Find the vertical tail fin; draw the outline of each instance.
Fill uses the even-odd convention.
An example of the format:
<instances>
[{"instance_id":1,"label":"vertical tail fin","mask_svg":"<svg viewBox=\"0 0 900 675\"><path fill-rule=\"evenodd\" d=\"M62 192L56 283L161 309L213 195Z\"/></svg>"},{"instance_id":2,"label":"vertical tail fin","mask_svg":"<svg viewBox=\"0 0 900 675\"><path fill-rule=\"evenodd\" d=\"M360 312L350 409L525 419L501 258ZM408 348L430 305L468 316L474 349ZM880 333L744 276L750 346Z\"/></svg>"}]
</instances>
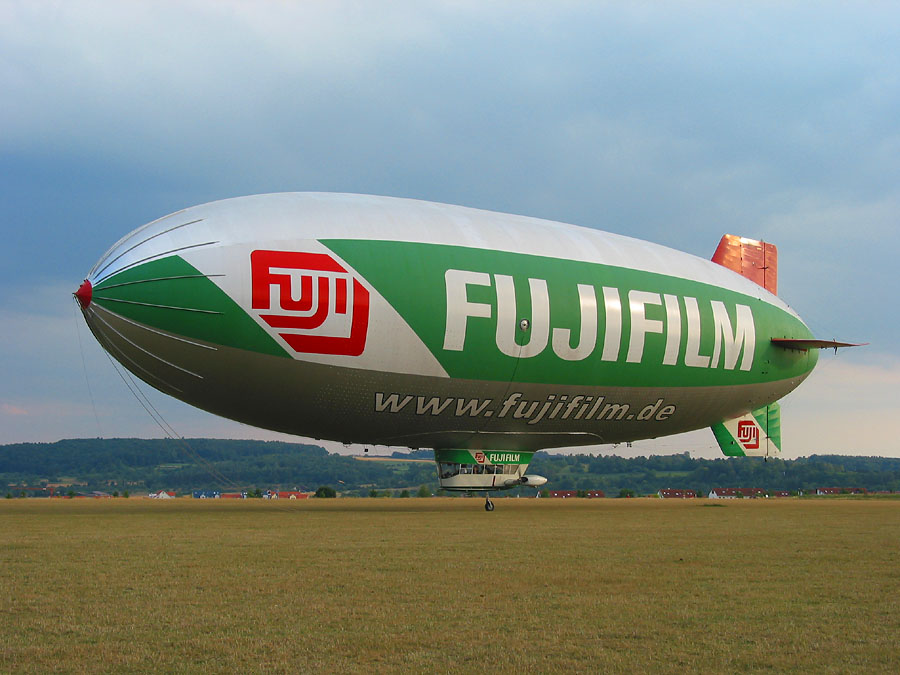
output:
<instances>
[{"instance_id":1,"label":"vertical tail fin","mask_svg":"<svg viewBox=\"0 0 900 675\"><path fill-rule=\"evenodd\" d=\"M723 453L728 456L762 456L767 457L779 454L781 450L780 407L779 403L772 403L744 415L715 424L711 428ZM749 279L773 294L777 294L777 249L774 244L727 234L721 240L711 260Z\"/></svg>"},{"instance_id":2,"label":"vertical tail fin","mask_svg":"<svg viewBox=\"0 0 900 675\"><path fill-rule=\"evenodd\" d=\"M711 428L720 447L726 456L773 456L781 453L781 427L780 404L772 403L750 413L715 424Z\"/></svg>"},{"instance_id":3,"label":"vertical tail fin","mask_svg":"<svg viewBox=\"0 0 900 675\"><path fill-rule=\"evenodd\" d=\"M722 238L711 260L753 281L773 294L777 294L777 249L774 244L726 234Z\"/></svg>"}]
</instances>

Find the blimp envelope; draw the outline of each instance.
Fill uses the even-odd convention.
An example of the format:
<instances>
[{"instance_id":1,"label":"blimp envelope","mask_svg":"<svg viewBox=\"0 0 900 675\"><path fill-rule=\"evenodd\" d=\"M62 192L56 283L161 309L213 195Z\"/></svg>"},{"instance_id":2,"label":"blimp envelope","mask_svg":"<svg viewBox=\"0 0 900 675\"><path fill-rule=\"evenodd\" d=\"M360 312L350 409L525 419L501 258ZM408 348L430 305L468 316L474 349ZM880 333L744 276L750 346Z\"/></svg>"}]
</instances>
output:
<instances>
[{"instance_id":1,"label":"blimp envelope","mask_svg":"<svg viewBox=\"0 0 900 675\"><path fill-rule=\"evenodd\" d=\"M137 229L115 244L96 264L76 295L96 339L124 366L156 388L208 411L254 425L313 438L404 446L526 452L549 447L620 442L677 433L740 418L784 396L803 381L817 361L813 336L789 305L747 275L760 268L755 258L726 250L736 268L624 236L539 219L406 199L319 193L287 193L230 199L181 210ZM774 279L774 266L764 265L763 280ZM749 250L759 242L734 240Z\"/></svg>"}]
</instances>

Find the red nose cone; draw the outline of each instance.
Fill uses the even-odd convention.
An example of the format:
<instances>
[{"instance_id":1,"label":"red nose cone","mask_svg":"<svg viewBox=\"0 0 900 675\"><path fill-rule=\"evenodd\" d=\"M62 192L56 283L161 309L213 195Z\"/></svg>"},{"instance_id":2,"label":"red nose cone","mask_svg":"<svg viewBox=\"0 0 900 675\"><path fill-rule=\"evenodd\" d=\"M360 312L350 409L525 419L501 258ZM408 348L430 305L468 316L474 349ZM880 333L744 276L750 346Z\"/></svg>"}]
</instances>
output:
<instances>
[{"instance_id":1,"label":"red nose cone","mask_svg":"<svg viewBox=\"0 0 900 675\"><path fill-rule=\"evenodd\" d=\"M83 283L74 294L83 309L85 309L90 305L92 298L92 285L86 278Z\"/></svg>"}]
</instances>

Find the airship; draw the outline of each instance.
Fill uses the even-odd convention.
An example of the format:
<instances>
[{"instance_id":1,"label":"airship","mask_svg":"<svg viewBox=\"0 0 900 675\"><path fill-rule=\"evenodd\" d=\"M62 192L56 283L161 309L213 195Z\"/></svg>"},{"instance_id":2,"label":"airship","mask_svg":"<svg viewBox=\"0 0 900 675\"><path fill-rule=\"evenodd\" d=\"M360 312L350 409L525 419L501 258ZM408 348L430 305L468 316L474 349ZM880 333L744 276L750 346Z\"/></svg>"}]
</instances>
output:
<instances>
[{"instance_id":1,"label":"airship","mask_svg":"<svg viewBox=\"0 0 900 675\"><path fill-rule=\"evenodd\" d=\"M539 449L629 442L710 427L725 455L775 455L781 448L779 400L794 389L814 370L819 348L851 345L815 338L797 314L777 296L777 248L771 243L725 234L710 260L618 234L535 218L402 198L330 193L280 193L226 199L181 210L140 227L117 242L98 260L74 295L92 333L106 351L133 374L160 391L209 412L258 427L315 439L433 449L440 483L445 490L486 490L485 508L493 510L489 491L547 482L526 470Z\"/></svg>"}]
</instances>

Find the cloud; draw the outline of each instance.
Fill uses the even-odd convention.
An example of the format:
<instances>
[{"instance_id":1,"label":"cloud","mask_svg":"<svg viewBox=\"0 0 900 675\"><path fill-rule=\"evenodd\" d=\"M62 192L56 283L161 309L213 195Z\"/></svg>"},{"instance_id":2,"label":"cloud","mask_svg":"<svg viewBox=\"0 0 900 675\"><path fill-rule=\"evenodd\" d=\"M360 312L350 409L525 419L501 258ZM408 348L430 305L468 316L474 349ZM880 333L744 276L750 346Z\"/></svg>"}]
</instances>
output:
<instances>
[{"instance_id":1,"label":"cloud","mask_svg":"<svg viewBox=\"0 0 900 675\"><path fill-rule=\"evenodd\" d=\"M826 3L812 16L800 9L695 3L671 7L583 3L393 3L388 7L362 3L135 2L14 5L0 24L0 83L13 104L0 108L0 143L9 151L63 155L77 174L101 162L106 173L91 178L114 192L125 174L138 185L158 175L192 188L198 199L289 189L328 189L414 196L573 221L701 250L726 226L746 232L786 206L770 199L786 185L827 182L826 192L860 193L875 178L897 175L895 108L900 98L893 52L872 49L886 38L888 22L856 20L857 10ZM191 204L187 196L153 216Z\"/></svg>"},{"instance_id":2,"label":"cloud","mask_svg":"<svg viewBox=\"0 0 900 675\"><path fill-rule=\"evenodd\" d=\"M3 51L16 57L4 60L3 79L14 105L3 106L4 142L44 135L46 145L107 137L102 152L123 152L136 142L156 141L171 150L188 128L207 141L243 122L251 141L272 130L264 119L286 102L294 108L322 93L318 88L333 82L351 83L374 69L381 51L430 42L434 36L426 21L416 20L416 14L362 3L278 3L259 5L237 2L135 2L119 5L104 3L60 3L50 11L46 5L26 3L8 9L2 35ZM292 92L292 84L308 85Z\"/></svg>"},{"instance_id":3,"label":"cloud","mask_svg":"<svg viewBox=\"0 0 900 675\"><path fill-rule=\"evenodd\" d=\"M235 161L271 177L285 169L332 172L326 153L380 155L396 145L408 151L424 143L435 159L457 146L480 155L516 151L526 130L531 149L544 147L543 137L587 115L647 132L651 140L662 135L696 146L699 156L736 157L757 165L788 142L794 161L831 147L848 147L833 130L847 127L856 105L833 105L832 119L815 120L810 113L834 100L844 101L860 92L886 116L890 115L891 57L880 51L875 59L867 42L880 30L869 25L842 32L833 26L838 9L826 5L812 18L804 11L803 30L783 28L800 11L775 9L739 10L746 22L733 21L736 8L698 4L674 9L573 3L543 9L540 4L362 3L131 2L123 5L104 3L21 4L8 11L0 39L7 54L1 80L13 104L0 111L4 144L41 143L48 149L60 144L109 157L136 159L172 170L224 178L217 166L233 173ZM871 135L855 123L854 148Z\"/></svg>"},{"instance_id":4,"label":"cloud","mask_svg":"<svg viewBox=\"0 0 900 675\"><path fill-rule=\"evenodd\" d=\"M897 392L900 388L900 361L895 354L874 351L870 348L859 348L859 352L868 349L868 353L851 355L845 352L835 355L821 354L818 366L805 383L785 399L782 406L785 452L795 456L815 453L900 456L900 418L897 414Z\"/></svg>"}]
</instances>

